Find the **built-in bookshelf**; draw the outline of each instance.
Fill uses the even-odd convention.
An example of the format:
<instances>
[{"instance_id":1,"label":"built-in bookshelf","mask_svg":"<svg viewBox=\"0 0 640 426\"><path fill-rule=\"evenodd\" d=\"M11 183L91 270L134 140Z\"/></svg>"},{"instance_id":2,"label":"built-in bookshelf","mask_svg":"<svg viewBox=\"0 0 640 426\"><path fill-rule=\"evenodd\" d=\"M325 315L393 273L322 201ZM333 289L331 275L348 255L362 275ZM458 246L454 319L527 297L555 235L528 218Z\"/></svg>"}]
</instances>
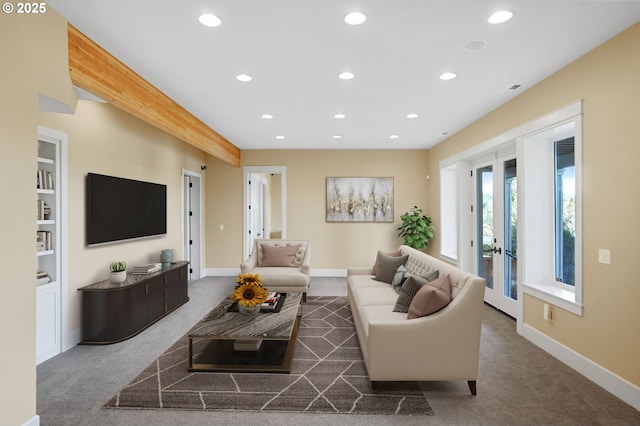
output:
<instances>
[{"instance_id":1,"label":"built-in bookshelf","mask_svg":"<svg viewBox=\"0 0 640 426\"><path fill-rule=\"evenodd\" d=\"M34 209L36 223L35 244L37 263L34 279L36 287L36 362L39 363L56 355L61 352L62 312L62 301L61 240L61 190L61 139L57 139L55 134L51 135L39 131L36 175L34 179L36 194Z\"/></svg>"},{"instance_id":2,"label":"built-in bookshelf","mask_svg":"<svg viewBox=\"0 0 640 426\"><path fill-rule=\"evenodd\" d=\"M54 141L38 140L38 152L36 182L37 195L36 210L36 250L38 261L38 265L36 273L36 285L48 284L57 281L59 266L56 239L59 232L56 219L59 200L56 190L58 182L57 163L59 149L58 144Z\"/></svg>"}]
</instances>

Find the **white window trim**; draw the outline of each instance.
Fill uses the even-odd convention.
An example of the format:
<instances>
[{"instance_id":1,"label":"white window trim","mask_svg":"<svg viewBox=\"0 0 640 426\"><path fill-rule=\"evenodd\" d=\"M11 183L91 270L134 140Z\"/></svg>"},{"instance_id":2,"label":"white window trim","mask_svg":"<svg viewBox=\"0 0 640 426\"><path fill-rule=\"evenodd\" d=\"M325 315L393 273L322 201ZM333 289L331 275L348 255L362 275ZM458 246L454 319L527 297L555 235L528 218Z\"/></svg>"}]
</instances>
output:
<instances>
[{"instance_id":1,"label":"white window trim","mask_svg":"<svg viewBox=\"0 0 640 426\"><path fill-rule=\"evenodd\" d=\"M464 205L464 201L468 199L462 177L460 173L467 168L460 167L471 159L480 157L483 153L490 152L516 139L518 164L522 164L522 140L528 135L548 129L571 120L576 120L575 133L576 140L582 141L582 116L583 112L582 99L541 117L533 120L459 153L440 161L439 166L441 170L457 164L458 172L458 199L457 210L458 232L458 244L456 264L464 270L469 270L470 263L465 237L471 236L468 223L461 219L460 210ZM557 306L578 315L582 315L583 307L582 257L582 142L576 145L575 155L576 167L576 195L576 209L575 272L576 284L575 288L561 283L540 283L524 282L523 277L523 268L519 268L518 282L522 284L522 292ZM524 243L524 236L519 226L518 240ZM522 294L518 294L518 301L522 304ZM524 216L519 212L519 220L523 220Z\"/></svg>"},{"instance_id":2,"label":"white window trim","mask_svg":"<svg viewBox=\"0 0 640 426\"><path fill-rule=\"evenodd\" d=\"M575 287L552 280L534 281L528 279L526 271L527 265L526 260L517 281L522 284L523 292L546 302L550 303L582 317L583 312L582 245L582 103L578 102L544 117L544 126L540 126L537 130L517 138L517 144L518 158L524 158L524 145L527 138L533 134L543 132L570 122L574 122L575 152L575 179L576 185L575 212L576 216L575 255ZM519 248L522 258L526 259L527 244L523 225L519 230L518 240L522 242ZM518 217L526 224L526 202L519 202L519 208ZM526 179L520 179L522 190L526 193ZM519 174L523 171L525 162L519 160Z\"/></svg>"}]
</instances>

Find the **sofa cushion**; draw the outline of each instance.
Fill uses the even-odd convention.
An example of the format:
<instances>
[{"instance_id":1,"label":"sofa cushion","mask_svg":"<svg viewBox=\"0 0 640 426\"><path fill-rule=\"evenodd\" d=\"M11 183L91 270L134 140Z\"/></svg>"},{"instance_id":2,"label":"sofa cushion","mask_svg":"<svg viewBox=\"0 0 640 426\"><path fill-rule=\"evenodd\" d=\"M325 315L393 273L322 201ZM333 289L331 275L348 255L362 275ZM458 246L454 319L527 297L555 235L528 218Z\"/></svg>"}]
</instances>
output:
<instances>
[{"instance_id":1,"label":"sofa cushion","mask_svg":"<svg viewBox=\"0 0 640 426\"><path fill-rule=\"evenodd\" d=\"M252 270L252 272L260 275L263 280L263 286L270 290L280 287L304 287L308 286L309 278L306 274L302 273L299 268L291 267L257 267Z\"/></svg>"},{"instance_id":2,"label":"sofa cushion","mask_svg":"<svg viewBox=\"0 0 640 426\"><path fill-rule=\"evenodd\" d=\"M395 273L399 266L404 265L407 261L409 256L408 255L396 257L390 256L384 253L379 252L377 266L378 264L378 270L374 278L375 280L385 282L391 284Z\"/></svg>"},{"instance_id":3,"label":"sofa cushion","mask_svg":"<svg viewBox=\"0 0 640 426\"><path fill-rule=\"evenodd\" d=\"M450 276L447 274L422 286L414 296L409 306L407 318L412 319L429 315L440 310L449 304L451 300L451 287Z\"/></svg>"},{"instance_id":4,"label":"sofa cushion","mask_svg":"<svg viewBox=\"0 0 640 426\"><path fill-rule=\"evenodd\" d=\"M379 256L381 252L382 251L378 251L375 262L372 269L372 274L375 275L378 273L378 268ZM398 257L402 256L402 254L399 249L394 251L383 253L384 254L394 257Z\"/></svg>"},{"instance_id":5,"label":"sofa cushion","mask_svg":"<svg viewBox=\"0 0 640 426\"><path fill-rule=\"evenodd\" d=\"M399 294L402 286L406 279L412 275L404 265L400 265L397 269L392 280L392 286L395 291Z\"/></svg>"},{"instance_id":6,"label":"sofa cushion","mask_svg":"<svg viewBox=\"0 0 640 426\"><path fill-rule=\"evenodd\" d=\"M296 266L295 262L297 253L301 245L275 246L267 244L262 244L262 253L263 255L259 267L292 267Z\"/></svg>"},{"instance_id":7,"label":"sofa cushion","mask_svg":"<svg viewBox=\"0 0 640 426\"><path fill-rule=\"evenodd\" d=\"M425 285L432 280L438 278L437 270L436 273L431 273L428 277L422 277L413 275L406 280L403 285L400 293L396 301L393 311L396 312L402 312L407 313L412 300L421 287Z\"/></svg>"}]
</instances>

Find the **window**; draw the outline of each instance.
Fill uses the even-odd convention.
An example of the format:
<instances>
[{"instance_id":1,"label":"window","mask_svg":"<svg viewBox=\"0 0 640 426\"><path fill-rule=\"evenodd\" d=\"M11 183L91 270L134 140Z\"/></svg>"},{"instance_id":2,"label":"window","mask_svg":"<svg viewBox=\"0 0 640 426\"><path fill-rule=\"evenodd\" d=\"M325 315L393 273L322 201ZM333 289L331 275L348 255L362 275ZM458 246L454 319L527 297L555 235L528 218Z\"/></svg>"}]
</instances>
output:
<instances>
[{"instance_id":1,"label":"window","mask_svg":"<svg viewBox=\"0 0 640 426\"><path fill-rule=\"evenodd\" d=\"M523 251L523 283L525 292L576 314L582 315L581 254L581 201L580 197L581 157L581 115L519 139L519 157L523 163L520 193L522 197L521 216L521 228L518 240Z\"/></svg>"},{"instance_id":2,"label":"window","mask_svg":"<svg viewBox=\"0 0 640 426\"><path fill-rule=\"evenodd\" d=\"M555 190L555 257L556 281L564 283L571 286L575 286L575 154L574 150L575 138L570 137L563 140L554 142L555 177L556 175Z\"/></svg>"},{"instance_id":3,"label":"window","mask_svg":"<svg viewBox=\"0 0 640 426\"><path fill-rule=\"evenodd\" d=\"M457 197L457 169L456 164L440 168L440 225L441 247L441 256L454 260L458 259L458 244Z\"/></svg>"}]
</instances>

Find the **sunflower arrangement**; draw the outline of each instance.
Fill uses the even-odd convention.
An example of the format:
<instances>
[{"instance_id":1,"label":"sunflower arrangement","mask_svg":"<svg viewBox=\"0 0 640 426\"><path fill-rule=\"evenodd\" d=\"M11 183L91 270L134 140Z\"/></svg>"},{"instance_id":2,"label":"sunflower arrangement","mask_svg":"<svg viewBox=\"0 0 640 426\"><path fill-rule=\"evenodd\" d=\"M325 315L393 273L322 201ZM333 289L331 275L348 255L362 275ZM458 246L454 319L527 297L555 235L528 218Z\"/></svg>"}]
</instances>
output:
<instances>
[{"instance_id":1,"label":"sunflower arrangement","mask_svg":"<svg viewBox=\"0 0 640 426\"><path fill-rule=\"evenodd\" d=\"M240 306L247 307L252 307L260 305L266 301L268 297L268 292L266 288L262 286L262 278L257 274L240 274L236 281L238 284L234 292L231 297L232 301L237 301Z\"/></svg>"}]
</instances>

